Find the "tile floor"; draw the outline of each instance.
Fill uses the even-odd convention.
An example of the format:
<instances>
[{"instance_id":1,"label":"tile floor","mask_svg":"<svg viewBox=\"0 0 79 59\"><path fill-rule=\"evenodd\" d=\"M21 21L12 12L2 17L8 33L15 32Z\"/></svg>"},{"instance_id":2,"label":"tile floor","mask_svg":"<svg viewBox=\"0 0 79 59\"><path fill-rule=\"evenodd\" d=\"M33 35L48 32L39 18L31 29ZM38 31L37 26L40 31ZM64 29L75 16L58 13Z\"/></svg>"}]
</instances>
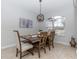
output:
<instances>
[{"instance_id":1,"label":"tile floor","mask_svg":"<svg viewBox=\"0 0 79 59\"><path fill-rule=\"evenodd\" d=\"M42 49L41 52L41 56L42 57L38 58L38 53L36 52L34 52L34 56L33 56L30 54L23 57L22 59L77 59L76 50L76 48L73 48L69 46L67 46L60 44L55 44L55 47L53 48L49 51L48 47L47 49L46 47L46 55L43 51ZM19 59L19 58L15 56L15 51L16 53L15 47L11 48L8 48L1 51L1 59Z\"/></svg>"}]
</instances>

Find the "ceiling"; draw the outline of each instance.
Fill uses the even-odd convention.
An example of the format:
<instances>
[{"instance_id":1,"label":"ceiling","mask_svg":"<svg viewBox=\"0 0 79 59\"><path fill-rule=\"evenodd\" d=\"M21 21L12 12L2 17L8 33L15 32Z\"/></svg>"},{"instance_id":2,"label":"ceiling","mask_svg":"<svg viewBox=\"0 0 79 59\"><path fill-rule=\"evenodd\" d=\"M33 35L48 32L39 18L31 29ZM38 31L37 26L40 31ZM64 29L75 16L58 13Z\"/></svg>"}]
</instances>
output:
<instances>
[{"instance_id":1,"label":"ceiling","mask_svg":"<svg viewBox=\"0 0 79 59\"><path fill-rule=\"evenodd\" d=\"M63 9L70 8L72 6L73 2L72 0L42 0L42 12L43 14L47 14L53 12L53 13L58 12L59 12ZM22 8L20 9L24 9L24 10L32 13L39 14L39 9L40 5L39 4L39 0L10 0L10 4L12 1L13 5L15 3L16 6ZM13 4L13 2L14 2L14 3Z\"/></svg>"}]
</instances>

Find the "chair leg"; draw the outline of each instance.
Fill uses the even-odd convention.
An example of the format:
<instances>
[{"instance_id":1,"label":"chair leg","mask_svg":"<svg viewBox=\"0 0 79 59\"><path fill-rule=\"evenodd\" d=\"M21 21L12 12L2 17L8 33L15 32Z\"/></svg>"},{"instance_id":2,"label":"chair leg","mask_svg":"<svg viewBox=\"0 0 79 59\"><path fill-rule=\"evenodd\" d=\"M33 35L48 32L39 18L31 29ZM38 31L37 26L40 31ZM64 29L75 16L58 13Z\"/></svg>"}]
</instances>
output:
<instances>
[{"instance_id":1,"label":"chair leg","mask_svg":"<svg viewBox=\"0 0 79 59\"><path fill-rule=\"evenodd\" d=\"M49 50L51 50L50 45L50 41L48 45L49 46Z\"/></svg>"},{"instance_id":2,"label":"chair leg","mask_svg":"<svg viewBox=\"0 0 79 59\"><path fill-rule=\"evenodd\" d=\"M54 49L54 44L52 42L52 46Z\"/></svg>"},{"instance_id":3,"label":"chair leg","mask_svg":"<svg viewBox=\"0 0 79 59\"><path fill-rule=\"evenodd\" d=\"M18 48L16 48L16 58L18 55Z\"/></svg>"},{"instance_id":4,"label":"chair leg","mask_svg":"<svg viewBox=\"0 0 79 59\"><path fill-rule=\"evenodd\" d=\"M54 45L52 40L52 46L54 49Z\"/></svg>"},{"instance_id":5,"label":"chair leg","mask_svg":"<svg viewBox=\"0 0 79 59\"><path fill-rule=\"evenodd\" d=\"M46 50L44 45L44 53L46 53Z\"/></svg>"},{"instance_id":6,"label":"chair leg","mask_svg":"<svg viewBox=\"0 0 79 59\"><path fill-rule=\"evenodd\" d=\"M22 52L20 50L20 59L22 59Z\"/></svg>"},{"instance_id":7,"label":"chair leg","mask_svg":"<svg viewBox=\"0 0 79 59\"><path fill-rule=\"evenodd\" d=\"M49 45L49 50L51 50L50 47Z\"/></svg>"},{"instance_id":8,"label":"chair leg","mask_svg":"<svg viewBox=\"0 0 79 59\"><path fill-rule=\"evenodd\" d=\"M40 59L40 48L38 48L38 56Z\"/></svg>"}]
</instances>

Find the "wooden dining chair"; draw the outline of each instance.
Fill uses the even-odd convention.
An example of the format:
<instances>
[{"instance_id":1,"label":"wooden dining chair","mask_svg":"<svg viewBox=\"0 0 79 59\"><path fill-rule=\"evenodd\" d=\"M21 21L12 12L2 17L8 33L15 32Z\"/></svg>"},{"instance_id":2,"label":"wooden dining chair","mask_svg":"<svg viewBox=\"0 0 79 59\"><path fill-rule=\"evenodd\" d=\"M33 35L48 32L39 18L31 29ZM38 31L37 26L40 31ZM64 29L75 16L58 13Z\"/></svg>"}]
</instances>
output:
<instances>
[{"instance_id":1,"label":"wooden dining chair","mask_svg":"<svg viewBox=\"0 0 79 59\"><path fill-rule=\"evenodd\" d=\"M21 42L21 38L19 32L16 30L13 31L17 33L17 38L16 51L16 57L17 57L19 52L20 56L19 54L20 58L21 59L23 58L21 57L25 56L25 54L23 55L23 52L27 52L26 51L31 53L33 56L33 50L32 52L33 45L29 44L30 43L25 43L25 44Z\"/></svg>"},{"instance_id":2,"label":"wooden dining chair","mask_svg":"<svg viewBox=\"0 0 79 59\"><path fill-rule=\"evenodd\" d=\"M35 45L33 46L38 49L38 55L40 59L40 51L42 47L44 49L44 53L46 53L46 48L45 50L46 44L46 40L47 36L39 35L38 37L37 35L39 42Z\"/></svg>"},{"instance_id":3,"label":"wooden dining chair","mask_svg":"<svg viewBox=\"0 0 79 59\"><path fill-rule=\"evenodd\" d=\"M51 43L53 48L54 48L54 41L55 35L55 31L50 31L52 32L48 32L48 46L50 51L50 49Z\"/></svg>"},{"instance_id":4,"label":"wooden dining chair","mask_svg":"<svg viewBox=\"0 0 79 59\"><path fill-rule=\"evenodd\" d=\"M40 35L42 35L46 37L46 43L47 41L47 32L40 32Z\"/></svg>"}]
</instances>

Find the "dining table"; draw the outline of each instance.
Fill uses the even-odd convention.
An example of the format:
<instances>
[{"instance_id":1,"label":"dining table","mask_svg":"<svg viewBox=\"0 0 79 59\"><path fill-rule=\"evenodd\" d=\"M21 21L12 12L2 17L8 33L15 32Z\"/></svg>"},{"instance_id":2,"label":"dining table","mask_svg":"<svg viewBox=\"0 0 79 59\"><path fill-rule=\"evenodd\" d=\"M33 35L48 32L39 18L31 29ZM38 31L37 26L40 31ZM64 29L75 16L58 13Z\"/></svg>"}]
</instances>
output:
<instances>
[{"instance_id":1,"label":"dining table","mask_svg":"<svg viewBox=\"0 0 79 59\"><path fill-rule=\"evenodd\" d=\"M19 36L24 39L26 40L21 41L25 43L29 43L33 44L39 42L39 40L37 36L39 34L35 34L31 35L25 35Z\"/></svg>"}]
</instances>

